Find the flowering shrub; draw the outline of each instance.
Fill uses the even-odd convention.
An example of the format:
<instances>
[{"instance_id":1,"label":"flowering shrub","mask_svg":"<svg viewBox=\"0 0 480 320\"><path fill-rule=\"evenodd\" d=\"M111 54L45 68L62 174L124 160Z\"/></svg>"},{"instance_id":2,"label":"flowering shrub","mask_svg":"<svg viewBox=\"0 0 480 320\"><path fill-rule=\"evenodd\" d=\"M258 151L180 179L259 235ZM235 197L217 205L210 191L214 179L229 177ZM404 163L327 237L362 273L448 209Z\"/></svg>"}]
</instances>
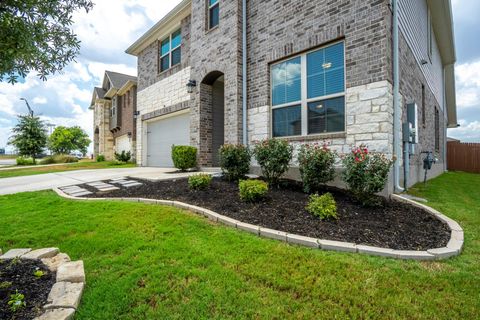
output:
<instances>
[{"instance_id":1,"label":"flowering shrub","mask_svg":"<svg viewBox=\"0 0 480 320\"><path fill-rule=\"evenodd\" d=\"M305 144L301 146L298 157L299 167L303 183L304 191L308 193L318 190L326 183L333 180L335 175L335 170L334 166L335 160L335 152L332 152L325 143L321 148L318 144L312 145Z\"/></svg>"},{"instance_id":2,"label":"flowering shrub","mask_svg":"<svg viewBox=\"0 0 480 320\"><path fill-rule=\"evenodd\" d=\"M268 191L268 185L266 182L259 180L243 180L239 182L240 198L245 201L254 202L264 198Z\"/></svg>"},{"instance_id":3,"label":"flowering shrub","mask_svg":"<svg viewBox=\"0 0 480 320\"><path fill-rule=\"evenodd\" d=\"M337 218L337 208L336 203L331 193L327 193L322 195L315 194L310 196L308 204L306 208L307 211L323 220L332 218L335 219Z\"/></svg>"},{"instance_id":4,"label":"flowering shrub","mask_svg":"<svg viewBox=\"0 0 480 320\"><path fill-rule=\"evenodd\" d=\"M267 139L255 145L254 150L253 150L255 158L261 167L263 175L270 184L277 185L281 176L288 170L291 159L292 161L293 152L293 148L286 140L272 139Z\"/></svg>"},{"instance_id":5,"label":"flowering shrub","mask_svg":"<svg viewBox=\"0 0 480 320\"><path fill-rule=\"evenodd\" d=\"M242 178L249 172L251 156L248 148L243 145L233 145L225 144L220 149L220 165L222 169L223 174L228 180L233 181L238 180Z\"/></svg>"},{"instance_id":6,"label":"flowering shrub","mask_svg":"<svg viewBox=\"0 0 480 320\"><path fill-rule=\"evenodd\" d=\"M386 158L385 154L377 153L370 153L367 147L363 145L352 148L351 152L345 156L344 155L343 162L345 169L343 175L343 179L354 196L364 205L378 205L378 199L374 194L383 190L393 161Z\"/></svg>"},{"instance_id":7,"label":"flowering shrub","mask_svg":"<svg viewBox=\"0 0 480 320\"><path fill-rule=\"evenodd\" d=\"M212 179L212 176L208 174L196 174L198 175L193 175L189 177L188 182L190 189L197 190L203 190L207 188L208 188L211 183Z\"/></svg>"}]
</instances>

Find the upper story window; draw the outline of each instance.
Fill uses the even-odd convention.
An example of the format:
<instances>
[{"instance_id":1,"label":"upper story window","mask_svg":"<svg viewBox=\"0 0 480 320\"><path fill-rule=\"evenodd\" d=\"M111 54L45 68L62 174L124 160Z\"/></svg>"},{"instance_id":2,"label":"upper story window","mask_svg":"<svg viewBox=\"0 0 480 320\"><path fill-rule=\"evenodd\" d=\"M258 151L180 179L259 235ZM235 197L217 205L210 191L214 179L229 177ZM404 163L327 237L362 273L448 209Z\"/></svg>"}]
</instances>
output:
<instances>
[{"instance_id":1,"label":"upper story window","mask_svg":"<svg viewBox=\"0 0 480 320\"><path fill-rule=\"evenodd\" d=\"M271 66L271 91L272 113L272 137L304 136L314 134L345 132L345 72L344 43L340 42L290 59Z\"/></svg>"},{"instance_id":2,"label":"upper story window","mask_svg":"<svg viewBox=\"0 0 480 320\"><path fill-rule=\"evenodd\" d=\"M209 6L208 10L209 20L209 29L211 29L219 25L219 0L208 0Z\"/></svg>"},{"instance_id":3,"label":"upper story window","mask_svg":"<svg viewBox=\"0 0 480 320\"><path fill-rule=\"evenodd\" d=\"M181 61L181 46L182 40L181 33L181 29L180 29L173 33L167 38L160 42L160 60L159 64L160 68L160 73L180 63Z\"/></svg>"}]
</instances>

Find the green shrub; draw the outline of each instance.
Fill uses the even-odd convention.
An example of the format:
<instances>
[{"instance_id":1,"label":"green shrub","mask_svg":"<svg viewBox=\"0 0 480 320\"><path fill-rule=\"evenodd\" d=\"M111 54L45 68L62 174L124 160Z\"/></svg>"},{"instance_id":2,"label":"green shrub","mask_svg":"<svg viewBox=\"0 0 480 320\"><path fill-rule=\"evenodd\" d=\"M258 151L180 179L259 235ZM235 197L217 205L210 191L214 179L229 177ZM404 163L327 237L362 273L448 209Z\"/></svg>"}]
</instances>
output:
<instances>
[{"instance_id":1,"label":"green shrub","mask_svg":"<svg viewBox=\"0 0 480 320\"><path fill-rule=\"evenodd\" d=\"M239 182L240 198L245 201L254 202L264 198L268 191L268 185L266 182L259 180L243 180Z\"/></svg>"},{"instance_id":2,"label":"green shrub","mask_svg":"<svg viewBox=\"0 0 480 320\"><path fill-rule=\"evenodd\" d=\"M100 154L96 156L96 161L99 162L104 162L105 160L105 156L101 154Z\"/></svg>"},{"instance_id":3,"label":"green shrub","mask_svg":"<svg viewBox=\"0 0 480 320\"><path fill-rule=\"evenodd\" d=\"M124 149L121 153L115 153L115 159L122 162L126 163L130 161L131 159L131 153L130 151L126 152Z\"/></svg>"},{"instance_id":4,"label":"green shrub","mask_svg":"<svg viewBox=\"0 0 480 320\"><path fill-rule=\"evenodd\" d=\"M76 157L68 155L64 155L60 154L59 155L55 155L46 157L41 160L41 164L43 165L50 164L71 163L75 163L79 161L78 160Z\"/></svg>"},{"instance_id":5,"label":"green shrub","mask_svg":"<svg viewBox=\"0 0 480 320\"><path fill-rule=\"evenodd\" d=\"M363 145L351 149L353 150L342 159L344 167L345 165L345 170L342 175L343 179L356 199L366 206L377 205L379 204L379 198L374 195L381 191L382 191L388 178L388 174L393 163L393 161L386 158L385 154L375 153L369 153L367 147Z\"/></svg>"},{"instance_id":6,"label":"green shrub","mask_svg":"<svg viewBox=\"0 0 480 320\"><path fill-rule=\"evenodd\" d=\"M195 168L197 164L197 150L195 147L187 146L178 146L172 145L172 158L175 168L176 168L182 171L186 171L188 169Z\"/></svg>"},{"instance_id":7,"label":"green shrub","mask_svg":"<svg viewBox=\"0 0 480 320\"><path fill-rule=\"evenodd\" d=\"M220 154L220 164L223 173L226 178L231 181L236 181L245 177L245 175L249 172L250 166L251 157L250 152L246 146L242 145L234 145L226 144L221 147L219 152Z\"/></svg>"},{"instance_id":8,"label":"green shrub","mask_svg":"<svg viewBox=\"0 0 480 320\"><path fill-rule=\"evenodd\" d=\"M34 159L30 157L19 157L17 158L16 159L16 164L20 166L33 165L37 164L36 163Z\"/></svg>"},{"instance_id":9,"label":"green shrub","mask_svg":"<svg viewBox=\"0 0 480 320\"><path fill-rule=\"evenodd\" d=\"M304 189L305 192L310 193L314 191L317 191L328 182L333 180L335 176L335 170L334 166L335 162L335 153L328 149L326 145L321 147L317 145L310 145L306 144L301 146L298 157L299 167Z\"/></svg>"},{"instance_id":10,"label":"green shrub","mask_svg":"<svg viewBox=\"0 0 480 320\"><path fill-rule=\"evenodd\" d=\"M255 145L254 150L254 155L256 160L261 167L262 173L269 183L273 185L277 185L282 175L288 170L291 159L292 161L293 148L286 140L272 139L267 139Z\"/></svg>"},{"instance_id":11,"label":"green shrub","mask_svg":"<svg viewBox=\"0 0 480 320\"><path fill-rule=\"evenodd\" d=\"M198 174L196 175L190 176L188 180L189 187L194 190L203 190L210 186L212 180L212 176L208 174Z\"/></svg>"},{"instance_id":12,"label":"green shrub","mask_svg":"<svg viewBox=\"0 0 480 320\"><path fill-rule=\"evenodd\" d=\"M337 208L336 203L333 197L330 193L326 193L322 195L315 194L310 196L308 204L306 210L313 215L318 216L321 220L330 219L337 219Z\"/></svg>"},{"instance_id":13,"label":"green shrub","mask_svg":"<svg viewBox=\"0 0 480 320\"><path fill-rule=\"evenodd\" d=\"M126 162L120 161L116 159L112 161L107 165L114 166L118 166L127 164Z\"/></svg>"}]
</instances>

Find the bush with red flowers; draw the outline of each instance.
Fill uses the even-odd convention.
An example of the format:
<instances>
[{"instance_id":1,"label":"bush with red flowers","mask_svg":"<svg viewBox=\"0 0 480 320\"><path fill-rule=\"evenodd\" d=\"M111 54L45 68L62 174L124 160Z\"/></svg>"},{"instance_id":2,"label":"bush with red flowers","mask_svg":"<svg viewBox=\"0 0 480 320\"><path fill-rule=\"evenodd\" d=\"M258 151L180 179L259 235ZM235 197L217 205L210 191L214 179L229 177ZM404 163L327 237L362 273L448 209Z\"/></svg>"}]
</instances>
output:
<instances>
[{"instance_id":1,"label":"bush with red flowers","mask_svg":"<svg viewBox=\"0 0 480 320\"><path fill-rule=\"evenodd\" d=\"M365 145L352 148L351 152L343 157L343 163L345 170L342 176L349 189L353 194L357 200L361 202L365 206L372 206L380 204L380 200L375 194L382 191L388 178L388 174L394 161L388 159L384 154L378 153L371 153Z\"/></svg>"},{"instance_id":2,"label":"bush with red flowers","mask_svg":"<svg viewBox=\"0 0 480 320\"><path fill-rule=\"evenodd\" d=\"M298 156L299 167L305 193L311 193L319 190L327 183L333 180L335 176L335 170L334 166L335 162L336 154L328 148L326 144L322 146L316 144L312 145L306 144L301 146Z\"/></svg>"}]
</instances>

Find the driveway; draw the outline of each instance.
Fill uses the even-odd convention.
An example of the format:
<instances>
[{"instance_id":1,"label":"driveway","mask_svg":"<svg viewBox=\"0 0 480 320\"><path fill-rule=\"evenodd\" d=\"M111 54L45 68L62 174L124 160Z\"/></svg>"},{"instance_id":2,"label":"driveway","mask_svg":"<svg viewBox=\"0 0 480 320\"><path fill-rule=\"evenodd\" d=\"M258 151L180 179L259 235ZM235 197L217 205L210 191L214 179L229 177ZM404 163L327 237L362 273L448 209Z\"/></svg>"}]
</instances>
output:
<instances>
[{"instance_id":1,"label":"driveway","mask_svg":"<svg viewBox=\"0 0 480 320\"><path fill-rule=\"evenodd\" d=\"M94 170L84 170L52 173L0 179L0 195L12 194L21 192L47 190L52 188L59 187L82 184L88 182L118 178L123 177L127 177L144 179L161 180L188 176L188 173L172 173L176 169L168 168L137 167L137 168L100 169Z\"/></svg>"},{"instance_id":2,"label":"driveway","mask_svg":"<svg viewBox=\"0 0 480 320\"><path fill-rule=\"evenodd\" d=\"M16 159L0 159L0 167L15 165L16 163Z\"/></svg>"}]
</instances>

